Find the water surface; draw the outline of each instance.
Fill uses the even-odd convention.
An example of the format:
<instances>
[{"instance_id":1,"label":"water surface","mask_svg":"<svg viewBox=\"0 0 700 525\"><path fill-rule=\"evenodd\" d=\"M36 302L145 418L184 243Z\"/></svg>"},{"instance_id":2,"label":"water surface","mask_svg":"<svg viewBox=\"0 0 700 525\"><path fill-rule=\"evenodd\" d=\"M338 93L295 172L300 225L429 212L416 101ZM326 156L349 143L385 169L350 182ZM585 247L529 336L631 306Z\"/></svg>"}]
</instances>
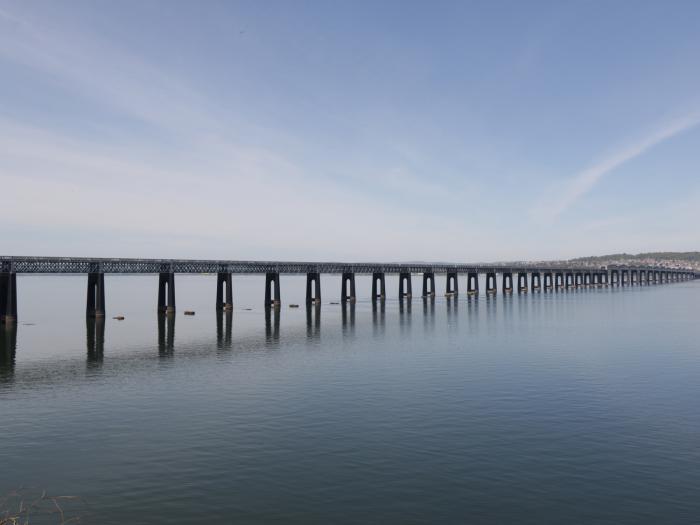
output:
<instances>
[{"instance_id":1,"label":"water surface","mask_svg":"<svg viewBox=\"0 0 700 525\"><path fill-rule=\"evenodd\" d=\"M388 300L383 307L362 300L353 306L330 305L339 295L339 277L323 277L324 303L320 310L303 308L304 278L282 277L283 306L278 315L266 315L262 305L263 280L255 277L234 278L235 310L229 315L214 312L214 276L177 276L178 314L166 320L155 313L157 277L106 277L108 318L103 323L85 322L85 276L23 276L19 278L19 321L16 331L0 330L0 411L3 427L0 445L0 494L21 486L45 488L52 493L81 495L89 502L88 523L695 523L700 513L700 427L697 404L700 397L700 282L467 299ZM358 296L369 297L369 279L358 278ZM183 316L184 309L196 310L195 317ZM396 282L388 281L389 293L395 293Z\"/></svg>"}]
</instances>

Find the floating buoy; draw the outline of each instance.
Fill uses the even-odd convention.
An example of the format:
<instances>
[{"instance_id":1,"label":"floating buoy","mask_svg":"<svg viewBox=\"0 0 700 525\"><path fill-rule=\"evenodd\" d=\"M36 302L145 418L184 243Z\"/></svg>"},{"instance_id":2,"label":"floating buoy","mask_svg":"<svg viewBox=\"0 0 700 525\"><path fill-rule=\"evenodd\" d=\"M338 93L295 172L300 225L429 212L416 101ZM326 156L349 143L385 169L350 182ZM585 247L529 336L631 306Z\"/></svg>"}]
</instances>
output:
<instances>
[{"instance_id":1,"label":"floating buoy","mask_svg":"<svg viewBox=\"0 0 700 525\"><path fill-rule=\"evenodd\" d=\"M193 316L195 315L195 313L194 311L186 310L188 311L184 311L184 315Z\"/></svg>"},{"instance_id":2,"label":"floating buoy","mask_svg":"<svg viewBox=\"0 0 700 525\"><path fill-rule=\"evenodd\" d=\"M300 306L297 304L290 304L289 307L292 308L297 308Z\"/></svg>"},{"instance_id":3,"label":"floating buoy","mask_svg":"<svg viewBox=\"0 0 700 525\"><path fill-rule=\"evenodd\" d=\"M121 321L125 319L125 317L123 316L116 316L112 318L119 321Z\"/></svg>"}]
</instances>

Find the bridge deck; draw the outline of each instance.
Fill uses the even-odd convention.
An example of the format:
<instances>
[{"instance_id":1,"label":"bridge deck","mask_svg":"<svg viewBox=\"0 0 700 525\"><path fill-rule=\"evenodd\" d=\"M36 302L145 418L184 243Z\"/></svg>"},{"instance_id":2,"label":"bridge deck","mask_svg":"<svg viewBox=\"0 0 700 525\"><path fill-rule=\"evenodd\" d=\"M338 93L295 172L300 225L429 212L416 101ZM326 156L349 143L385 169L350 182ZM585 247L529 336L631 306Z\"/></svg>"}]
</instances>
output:
<instances>
[{"instance_id":1,"label":"bridge deck","mask_svg":"<svg viewBox=\"0 0 700 525\"><path fill-rule=\"evenodd\" d=\"M533 264L528 263L496 265L484 264L416 263L328 262L298 262L162 259L87 258L55 257L0 256L0 271L22 273L71 273L75 274L97 272L123 274L151 274L165 272L192 274L227 272L238 274L259 274L271 272L286 274L304 274L311 272L338 274L346 272L361 274L369 274L380 272L391 274L432 272L438 274L455 273L488 273L548 271L556 272L567 271L579 272L594 271L603 271L605 268L584 266ZM608 266L607 270L618 269L629 269L671 271L689 271L650 266L618 267Z\"/></svg>"}]
</instances>

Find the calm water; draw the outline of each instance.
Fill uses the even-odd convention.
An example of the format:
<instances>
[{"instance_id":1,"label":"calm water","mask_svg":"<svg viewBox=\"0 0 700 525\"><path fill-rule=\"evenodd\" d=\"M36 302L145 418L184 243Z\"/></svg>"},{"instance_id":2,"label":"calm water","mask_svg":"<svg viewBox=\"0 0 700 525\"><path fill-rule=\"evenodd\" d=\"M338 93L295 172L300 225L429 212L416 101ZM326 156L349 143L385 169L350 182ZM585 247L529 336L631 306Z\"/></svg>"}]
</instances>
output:
<instances>
[{"instance_id":1,"label":"calm water","mask_svg":"<svg viewBox=\"0 0 700 525\"><path fill-rule=\"evenodd\" d=\"M283 307L278 316L266 317L262 307L263 280L243 277L234 280L236 309L231 316L217 316L213 308L215 280L212 276L177 277L178 313L173 321L159 322L155 309L157 278L112 276L106 278L108 318L103 324L85 324L85 277L19 277L19 323L16 333L0 331L0 495L20 486L45 488L52 493L82 495L89 503L88 523L697 523L700 518L700 282L468 300L414 299L408 306L388 300L383 310L361 301L353 308L328 304L339 295L339 277L323 277L324 302L320 316L303 308L304 278L282 277ZM358 278L358 296L369 297L369 279ZM395 296L397 282L389 281L387 290ZM289 301L303 304L301 309L288 309ZM196 317L183 316L184 309L195 309Z\"/></svg>"}]
</instances>

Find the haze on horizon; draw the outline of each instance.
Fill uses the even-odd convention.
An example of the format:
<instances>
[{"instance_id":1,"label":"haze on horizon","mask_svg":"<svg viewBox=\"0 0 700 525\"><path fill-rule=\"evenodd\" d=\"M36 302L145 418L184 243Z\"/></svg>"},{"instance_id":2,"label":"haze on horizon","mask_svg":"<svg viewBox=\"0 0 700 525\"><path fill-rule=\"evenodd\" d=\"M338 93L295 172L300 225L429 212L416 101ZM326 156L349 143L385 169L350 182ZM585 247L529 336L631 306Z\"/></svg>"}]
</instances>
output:
<instances>
[{"instance_id":1,"label":"haze on horizon","mask_svg":"<svg viewBox=\"0 0 700 525\"><path fill-rule=\"evenodd\" d=\"M567 258L608 253L697 250L700 245L700 68L700 5L696 2L320 2L0 1L0 255L51 255L303 260L382 260L481 261Z\"/></svg>"}]
</instances>

